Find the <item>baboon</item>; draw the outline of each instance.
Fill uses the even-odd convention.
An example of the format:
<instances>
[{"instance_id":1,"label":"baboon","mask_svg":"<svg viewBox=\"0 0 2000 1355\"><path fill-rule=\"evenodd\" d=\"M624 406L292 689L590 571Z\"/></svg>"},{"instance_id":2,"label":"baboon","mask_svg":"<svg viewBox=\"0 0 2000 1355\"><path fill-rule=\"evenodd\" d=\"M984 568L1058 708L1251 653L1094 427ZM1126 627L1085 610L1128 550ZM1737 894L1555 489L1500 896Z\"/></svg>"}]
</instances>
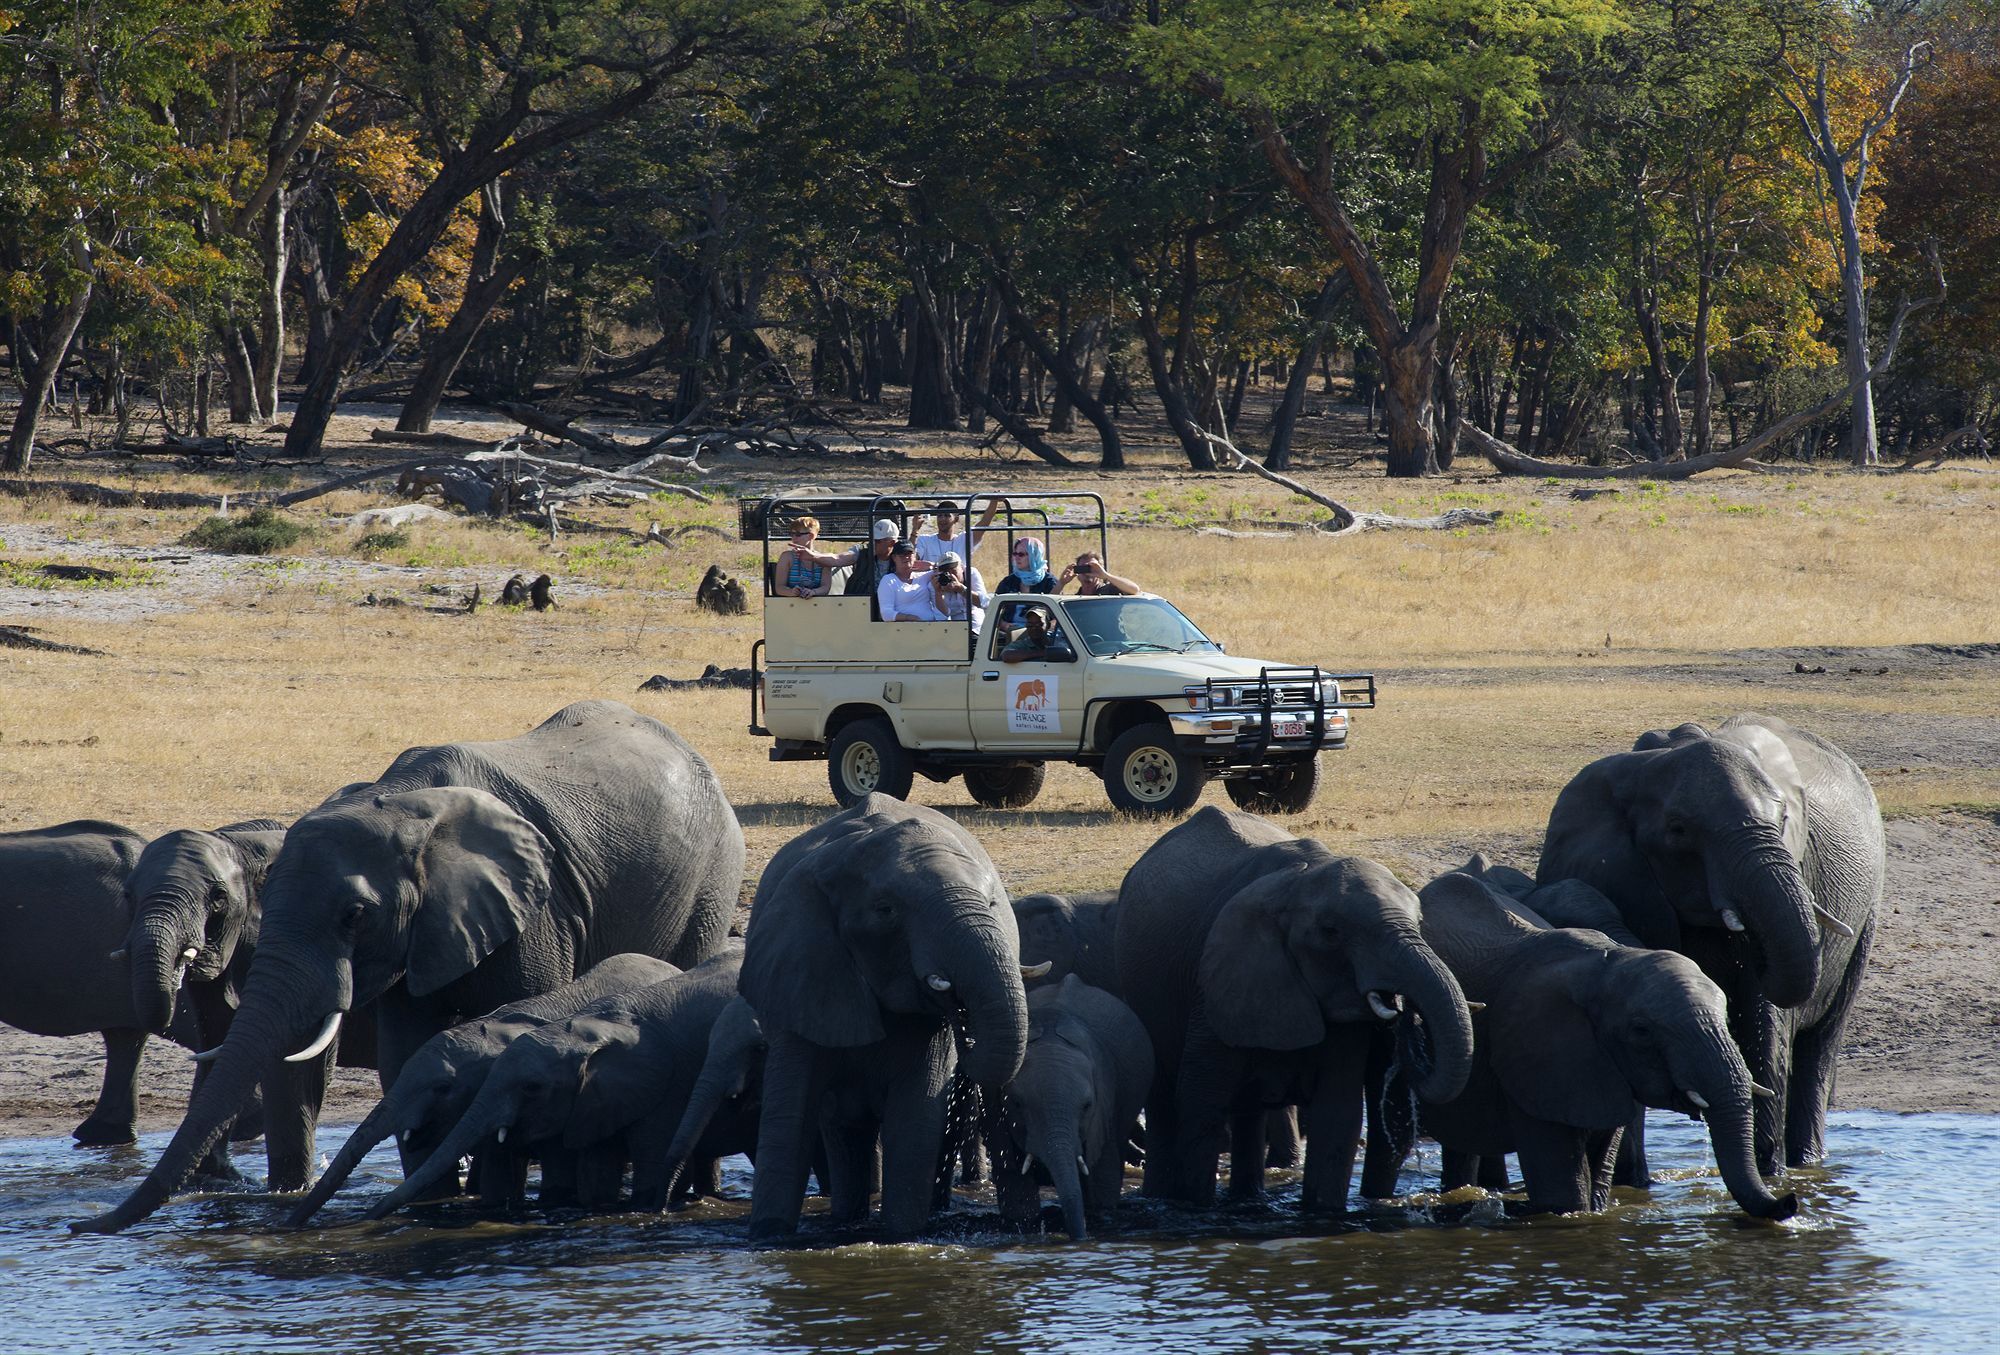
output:
<instances>
[{"instance_id":1,"label":"baboon","mask_svg":"<svg viewBox=\"0 0 2000 1355\"><path fill-rule=\"evenodd\" d=\"M711 564L698 586L695 599L698 607L727 615L744 614L748 611L747 597L741 583L728 577L718 565Z\"/></svg>"},{"instance_id":2,"label":"baboon","mask_svg":"<svg viewBox=\"0 0 2000 1355\"><path fill-rule=\"evenodd\" d=\"M500 600L503 605L518 607L528 602L528 586L523 576L519 574L513 574L503 586Z\"/></svg>"},{"instance_id":3,"label":"baboon","mask_svg":"<svg viewBox=\"0 0 2000 1355\"><path fill-rule=\"evenodd\" d=\"M556 605L551 593L552 580L548 574L540 574L529 586L530 599L533 607L537 612L553 609Z\"/></svg>"}]
</instances>

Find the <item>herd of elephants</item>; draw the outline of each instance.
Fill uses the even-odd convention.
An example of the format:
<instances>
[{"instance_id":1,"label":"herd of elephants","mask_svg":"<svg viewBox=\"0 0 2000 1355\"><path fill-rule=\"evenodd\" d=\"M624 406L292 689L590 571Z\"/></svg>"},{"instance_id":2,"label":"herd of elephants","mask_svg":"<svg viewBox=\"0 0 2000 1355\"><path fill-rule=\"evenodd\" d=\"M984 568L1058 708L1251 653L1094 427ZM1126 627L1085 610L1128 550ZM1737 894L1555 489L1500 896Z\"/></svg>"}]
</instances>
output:
<instances>
[{"instance_id":1,"label":"herd of elephants","mask_svg":"<svg viewBox=\"0 0 2000 1355\"><path fill-rule=\"evenodd\" d=\"M700 754L663 724L612 701L582 701L514 739L410 748L375 781L346 786L298 819L144 836L99 820L0 835L0 1020L43 1035L103 1032L108 1058L101 1101L74 1133L85 1144L132 1142L140 1047L158 1032L201 1052L190 1104L173 1139L123 1203L71 1227L114 1232L145 1218L189 1183L233 1178L228 1144L263 1136L271 1191L305 1192L290 1221L312 1219L372 1148L394 1137L405 1179L367 1214L471 1192L487 1207L519 1208L533 1162L542 1205L656 1211L716 1189L721 1156L752 1157L751 1241L791 1238L814 1177L838 1226L877 1220L879 1236L919 1236L959 1180L989 1171L1003 1220L1034 1227L1050 1187L1070 1236L1115 1225L1127 1162L1142 1158L1145 1195L1212 1207L1225 1151L1230 1197L1255 1197L1272 1166L1301 1168L1300 1209L1343 1212L1361 1150L1361 1196L1387 1198L1419 1133L1441 1145L1442 1186L1510 1187L1505 1154L1514 1152L1528 1212L1602 1210L1614 1183L1646 1185L1645 1108L1701 1118L1735 1204L1757 1218L1784 1219L1798 1207L1773 1179L1819 1156L1843 1027L1863 974L1884 887L1883 823L1867 778L1831 743L1767 716L1657 731L1584 767L1557 796L1533 873L1474 859L1413 891L1387 869L1245 813L1208 806L1162 832L1113 891L1011 899L981 842L944 814L878 795L848 806L778 849L757 884L744 937L730 935L744 878L745 842L725 790ZM315 1124L334 1061L378 1069L384 1095L315 1183Z\"/></svg>"}]
</instances>

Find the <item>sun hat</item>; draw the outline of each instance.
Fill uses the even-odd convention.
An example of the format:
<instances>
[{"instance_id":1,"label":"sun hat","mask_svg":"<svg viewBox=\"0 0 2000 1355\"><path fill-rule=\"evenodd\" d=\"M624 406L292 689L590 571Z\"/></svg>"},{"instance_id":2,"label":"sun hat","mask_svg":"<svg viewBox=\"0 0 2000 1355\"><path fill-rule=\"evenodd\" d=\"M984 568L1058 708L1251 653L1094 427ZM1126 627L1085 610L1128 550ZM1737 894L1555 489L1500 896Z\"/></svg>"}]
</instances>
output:
<instances>
[{"instance_id":1,"label":"sun hat","mask_svg":"<svg viewBox=\"0 0 2000 1355\"><path fill-rule=\"evenodd\" d=\"M896 523L892 520L884 518L874 521L872 529L872 537L876 540L894 539L898 537L899 531Z\"/></svg>"}]
</instances>

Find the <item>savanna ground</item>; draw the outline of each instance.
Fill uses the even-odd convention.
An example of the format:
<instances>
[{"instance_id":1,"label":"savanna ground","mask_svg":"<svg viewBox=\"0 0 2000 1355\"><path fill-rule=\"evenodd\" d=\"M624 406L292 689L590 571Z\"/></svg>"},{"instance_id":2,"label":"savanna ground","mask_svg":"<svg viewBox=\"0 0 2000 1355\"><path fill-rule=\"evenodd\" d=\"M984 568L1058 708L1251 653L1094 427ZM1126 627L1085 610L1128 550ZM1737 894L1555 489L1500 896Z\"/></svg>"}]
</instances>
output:
<instances>
[{"instance_id":1,"label":"savanna ground","mask_svg":"<svg viewBox=\"0 0 2000 1355\"><path fill-rule=\"evenodd\" d=\"M1580 766L1653 728L1758 709L1832 737L1869 771L1889 824L1890 892L1842 1071L1841 1105L2000 1112L2000 649L2000 472L1978 461L1917 473L1722 473L1679 484L1592 485L1495 477L1481 461L1423 483L1385 480L1352 409L1321 409L1298 477L1353 507L1416 517L1459 506L1499 510L1494 527L1327 537L1202 535L1200 525L1319 518L1323 512L1247 473L1188 474L1156 439L1118 476L999 459L965 438L869 430L906 457L884 461L725 459L694 481L716 496L710 507L670 498L585 512L623 534L561 534L468 518L373 534L342 519L393 499L382 486L320 498L292 511L310 535L277 558L214 556L180 543L207 511L85 508L55 497L0 496L0 622L97 654L0 649L0 830L99 816L152 832L263 815L294 818L343 783L372 777L409 744L507 737L584 696L621 699L677 728L711 760L731 793L749 843L751 883L778 845L831 811L823 764L769 763L741 690L640 693L645 678L745 664L759 614L732 619L697 611L691 593L711 561L755 581L758 548L734 540L735 496L810 485L843 490L1095 489L1117 516L1110 565L1175 601L1233 652L1378 674L1382 699L1331 763L1320 801L1286 827L1387 863L1413 885L1479 851L1530 868L1555 793ZM918 783L915 798L951 813L983 839L1013 892L1110 887L1160 828L1112 815L1094 775L1059 766L1028 813L977 810L959 784ZM99 1079L99 1042L0 1034L0 1134L60 1135L88 1111ZM331 468L206 473L100 459L42 460L36 474L128 486L228 490L314 483ZM143 1127L170 1128L185 1102L186 1056L155 1044L147 1066ZM513 571L554 576L557 610L458 607L476 582L490 600ZM366 440L394 411L344 413L328 446L335 466L410 456ZM359 1116L372 1074L343 1072L327 1113ZM113 581L56 582L34 569L51 561L112 569ZM641 539L651 523L722 527L664 546ZM440 429L498 438L495 424L441 420ZM976 560L991 581L1004 567L990 544ZM252 455L283 435L253 434Z\"/></svg>"}]
</instances>

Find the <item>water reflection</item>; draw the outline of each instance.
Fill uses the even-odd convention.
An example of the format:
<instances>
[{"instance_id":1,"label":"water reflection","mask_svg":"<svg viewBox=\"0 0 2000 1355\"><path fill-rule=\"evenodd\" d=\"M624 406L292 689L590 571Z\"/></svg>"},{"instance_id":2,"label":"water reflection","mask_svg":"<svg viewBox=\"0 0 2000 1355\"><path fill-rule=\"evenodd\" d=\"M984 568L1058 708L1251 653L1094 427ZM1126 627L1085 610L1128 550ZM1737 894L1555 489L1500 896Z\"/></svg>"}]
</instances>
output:
<instances>
[{"instance_id":1,"label":"water reflection","mask_svg":"<svg viewBox=\"0 0 2000 1355\"><path fill-rule=\"evenodd\" d=\"M277 1232L288 1203L246 1193L179 1200L122 1238L69 1238L65 1221L118 1201L165 1141L150 1137L141 1150L79 1150L51 1141L0 1142L0 1293L7 1294L7 1348L210 1351L226 1343L269 1351L394 1348L420 1355L494 1345L554 1352L650 1349L670 1341L684 1349L1021 1351L1394 1349L1407 1355L1470 1349L1844 1351L1991 1349L1992 1279L2000 1259L1979 1199L1962 1188L2000 1168L2000 1118L1836 1114L1828 1166L1791 1177L1805 1208L1784 1226L1747 1220L1712 1174L1699 1127L1658 1121L1648 1136L1664 1181L1650 1196L1623 1192L1605 1215L1580 1219L1512 1219L1492 1200L1383 1207L1347 1224L1306 1226L1286 1189L1270 1204L1204 1217L1149 1203L1132 1208L1125 1233L1081 1247L996 1233L982 1203L963 1200L937 1242L891 1246L812 1232L801 1250L755 1251L744 1246L743 1202L708 1204L683 1216L486 1220L453 1203L383 1224L342 1224L395 1179L392 1151L372 1160L315 1231ZM748 1197L747 1165L736 1160L724 1176L729 1189ZM337 1148L347 1129L327 1126L322 1147Z\"/></svg>"}]
</instances>

